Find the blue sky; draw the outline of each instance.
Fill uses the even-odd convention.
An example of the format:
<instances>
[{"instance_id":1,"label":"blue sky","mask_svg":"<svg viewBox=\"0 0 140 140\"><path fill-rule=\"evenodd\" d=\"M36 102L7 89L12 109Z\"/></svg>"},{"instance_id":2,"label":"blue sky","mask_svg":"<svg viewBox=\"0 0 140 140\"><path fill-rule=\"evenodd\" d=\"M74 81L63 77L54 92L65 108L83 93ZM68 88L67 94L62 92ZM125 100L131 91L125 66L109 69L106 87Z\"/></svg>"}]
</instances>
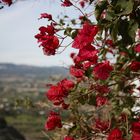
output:
<instances>
[{"instance_id":1,"label":"blue sky","mask_svg":"<svg viewBox=\"0 0 140 140\"><path fill-rule=\"evenodd\" d=\"M20 1L10 7L5 7L4 9L0 10L0 63L3 62L13 63L20 64L36 65L41 66L52 66L56 65L65 66L70 65L72 62L70 58L69 57L69 53L71 49L67 49L65 53L55 56L49 56L49 57L44 55L41 48L39 48L35 38L34 39L34 35L38 33L38 28L42 25L47 25L47 20L38 20L40 13L44 13L45 12L50 13L54 16L58 15L62 12L71 15L75 15L75 11L70 9L68 11L66 8L62 8L58 0L28 0L26 1Z\"/></svg>"}]
</instances>

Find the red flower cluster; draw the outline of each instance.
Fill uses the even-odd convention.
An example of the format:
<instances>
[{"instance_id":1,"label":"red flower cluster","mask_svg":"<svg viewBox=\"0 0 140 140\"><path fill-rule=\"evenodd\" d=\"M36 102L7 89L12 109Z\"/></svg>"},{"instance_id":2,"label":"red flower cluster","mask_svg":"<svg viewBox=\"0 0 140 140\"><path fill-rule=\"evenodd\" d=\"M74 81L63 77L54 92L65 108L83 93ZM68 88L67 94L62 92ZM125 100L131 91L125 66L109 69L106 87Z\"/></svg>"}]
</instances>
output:
<instances>
[{"instance_id":1,"label":"red flower cluster","mask_svg":"<svg viewBox=\"0 0 140 140\"><path fill-rule=\"evenodd\" d=\"M109 61L102 62L97 64L97 62L98 58L97 55L98 51L90 44L93 42L94 37L97 33L98 31L98 27L94 25L92 25L88 22L85 22L82 29L80 30L79 30L78 34L75 38L72 47L75 48L79 49L79 52L77 56L73 54L72 57L75 64L75 66L72 66L70 69L70 74L78 78L83 76L85 72L84 71L88 69L90 67L96 64L98 65L96 65L93 70L93 73L95 77L102 80L106 80L109 76L111 71L113 71L113 67L109 64Z\"/></svg>"},{"instance_id":2,"label":"red flower cluster","mask_svg":"<svg viewBox=\"0 0 140 140\"><path fill-rule=\"evenodd\" d=\"M3 0L1 1L10 6L12 4L12 0Z\"/></svg>"},{"instance_id":3,"label":"red flower cluster","mask_svg":"<svg viewBox=\"0 0 140 140\"><path fill-rule=\"evenodd\" d=\"M75 57L75 61L77 57L78 58L80 59L77 61L81 62L85 61L89 61L93 64L96 64L97 62L98 57L97 56L98 51L96 50L95 49L92 45L90 45L85 48L80 49L78 54L76 58Z\"/></svg>"},{"instance_id":4,"label":"red flower cluster","mask_svg":"<svg viewBox=\"0 0 140 140\"><path fill-rule=\"evenodd\" d=\"M65 135L64 140L74 140L74 138L70 136L66 136Z\"/></svg>"},{"instance_id":5,"label":"red flower cluster","mask_svg":"<svg viewBox=\"0 0 140 140\"><path fill-rule=\"evenodd\" d=\"M110 132L107 140L124 140L122 137L122 133L120 129L116 128L114 129Z\"/></svg>"},{"instance_id":6,"label":"red flower cluster","mask_svg":"<svg viewBox=\"0 0 140 140\"><path fill-rule=\"evenodd\" d=\"M59 114L55 112L51 111L49 115L45 124L45 129L48 130L54 130L56 127L61 128L62 127L61 118Z\"/></svg>"},{"instance_id":7,"label":"red flower cluster","mask_svg":"<svg viewBox=\"0 0 140 140\"><path fill-rule=\"evenodd\" d=\"M98 31L98 27L94 25L92 25L88 22L85 22L82 29L80 30L79 31L77 36L75 37L74 42L72 46L74 48L80 49L79 50L79 51L77 55L73 53L71 55L72 58L75 64L75 65L70 67L70 71L71 75L72 75L77 78L82 78L84 75L86 70L92 66L97 63L97 59L98 59L97 55L98 51L96 50L94 46L91 45L91 44L93 41L94 37L97 33Z\"/></svg>"},{"instance_id":8,"label":"red flower cluster","mask_svg":"<svg viewBox=\"0 0 140 140\"><path fill-rule=\"evenodd\" d=\"M62 4L61 5L65 7L69 7L72 6L72 2L71 4L70 0L64 0Z\"/></svg>"},{"instance_id":9,"label":"red flower cluster","mask_svg":"<svg viewBox=\"0 0 140 140\"><path fill-rule=\"evenodd\" d=\"M140 122L134 122L132 125L132 140L140 140Z\"/></svg>"},{"instance_id":10,"label":"red flower cluster","mask_svg":"<svg viewBox=\"0 0 140 140\"><path fill-rule=\"evenodd\" d=\"M70 69L70 74L77 78L82 78L84 75L84 70L82 70L79 66L79 68L75 66L71 66Z\"/></svg>"},{"instance_id":11,"label":"red flower cluster","mask_svg":"<svg viewBox=\"0 0 140 140\"><path fill-rule=\"evenodd\" d=\"M135 72L139 71L140 69L140 62L136 61L132 61L130 65L130 69Z\"/></svg>"},{"instance_id":12,"label":"red flower cluster","mask_svg":"<svg viewBox=\"0 0 140 140\"><path fill-rule=\"evenodd\" d=\"M40 32L39 34L35 35L35 38L39 41L37 42L41 44L38 46L42 46L43 48L44 54L49 55L55 55L56 51L56 50L59 46L59 41L57 37L53 35L57 32L56 31L52 23L50 26L45 27L43 26L39 28Z\"/></svg>"},{"instance_id":13,"label":"red flower cluster","mask_svg":"<svg viewBox=\"0 0 140 140\"><path fill-rule=\"evenodd\" d=\"M106 80L110 75L110 74L113 70L113 68L110 64L109 61L104 61L106 62L98 63L94 68L93 73L95 77L102 80Z\"/></svg>"},{"instance_id":14,"label":"red flower cluster","mask_svg":"<svg viewBox=\"0 0 140 140\"><path fill-rule=\"evenodd\" d=\"M97 50L96 51L94 47L90 45L91 46L87 46L87 48L84 48L80 49L78 54L76 55L72 54L72 57L75 64L75 66L71 66L70 69L70 71L71 75L72 75L77 78L82 78L84 76L85 70L86 70L93 65L97 63L97 59L98 59L97 55L98 51Z\"/></svg>"},{"instance_id":15,"label":"red flower cluster","mask_svg":"<svg viewBox=\"0 0 140 140\"><path fill-rule=\"evenodd\" d=\"M54 105L62 105L62 108L67 109L68 107L68 105L64 103L64 98L68 96L68 92L74 87L74 83L70 80L65 79L61 81L56 85L54 85L56 86L52 85L46 94L47 98L51 101L52 101Z\"/></svg>"},{"instance_id":16,"label":"red flower cluster","mask_svg":"<svg viewBox=\"0 0 140 140\"><path fill-rule=\"evenodd\" d=\"M79 31L77 36L75 37L74 42L72 46L73 48L80 49L85 48L90 45L91 45L91 44L93 41L95 35L96 35L98 31L98 27L96 25L92 25L88 22L85 22L82 29L80 30Z\"/></svg>"}]
</instances>

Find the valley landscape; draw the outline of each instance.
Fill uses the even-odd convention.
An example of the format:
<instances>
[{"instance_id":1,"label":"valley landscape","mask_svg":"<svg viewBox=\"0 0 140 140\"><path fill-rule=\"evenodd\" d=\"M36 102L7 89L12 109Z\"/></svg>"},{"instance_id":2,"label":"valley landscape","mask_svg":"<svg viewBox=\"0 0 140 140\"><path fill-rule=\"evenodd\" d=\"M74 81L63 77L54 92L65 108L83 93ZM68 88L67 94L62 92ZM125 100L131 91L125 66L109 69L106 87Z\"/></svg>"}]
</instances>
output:
<instances>
[{"instance_id":1,"label":"valley landscape","mask_svg":"<svg viewBox=\"0 0 140 140\"><path fill-rule=\"evenodd\" d=\"M46 117L47 112L49 111L47 106L52 106L48 102L45 96L45 92L47 91L47 84L54 84L61 79L65 78L63 77L68 77L68 71L66 68L62 67L40 67L24 65L18 65L6 63L1 63L0 66L0 115L6 118L7 121L9 125L13 126L17 129L25 136L27 140L46 140L47 138L44 134L44 125Z\"/></svg>"}]
</instances>

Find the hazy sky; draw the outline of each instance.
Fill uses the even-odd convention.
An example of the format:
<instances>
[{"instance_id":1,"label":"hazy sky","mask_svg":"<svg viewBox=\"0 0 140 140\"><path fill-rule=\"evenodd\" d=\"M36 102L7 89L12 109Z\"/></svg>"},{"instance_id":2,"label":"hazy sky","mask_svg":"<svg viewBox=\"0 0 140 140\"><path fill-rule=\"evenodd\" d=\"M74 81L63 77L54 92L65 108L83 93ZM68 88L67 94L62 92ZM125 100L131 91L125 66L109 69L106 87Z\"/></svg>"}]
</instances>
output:
<instances>
[{"instance_id":1,"label":"hazy sky","mask_svg":"<svg viewBox=\"0 0 140 140\"><path fill-rule=\"evenodd\" d=\"M38 47L38 45L35 38L34 39L34 35L38 33L38 30L39 26L43 25L47 25L47 20L39 20L37 19L41 13L45 12L50 13L56 16L62 11L69 14L74 15L73 10L66 11L66 9L61 7L59 2L58 4L58 0L54 3L55 0L28 0L26 1L20 1L10 7L5 7L4 9L0 10L0 62L10 62L18 64L26 64L43 66L62 65L66 66L68 63L68 65L72 63L71 59L69 57L69 49L67 49L65 53L55 56L48 57L48 56L43 55L42 49Z\"/></svg>"}]
</instances>

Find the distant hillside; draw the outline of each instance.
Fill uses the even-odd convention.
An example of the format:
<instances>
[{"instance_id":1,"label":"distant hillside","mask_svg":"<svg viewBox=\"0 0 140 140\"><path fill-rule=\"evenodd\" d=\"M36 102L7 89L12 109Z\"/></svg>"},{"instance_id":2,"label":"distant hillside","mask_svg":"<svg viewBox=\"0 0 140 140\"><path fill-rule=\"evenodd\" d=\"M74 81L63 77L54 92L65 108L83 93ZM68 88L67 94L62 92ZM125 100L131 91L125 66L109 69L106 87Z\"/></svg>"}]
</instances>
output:
<instances>
[{"instance_id":1,"label":"distant hillside","mask_svg":"<svg viewBox=\"0 0 140 140\"><path fill-rule=\"evenodd\" d=\"M30 78L28 77L35 78L47 78L54 75L58 75L67 76L68 74L68 70L66 68L57 66L49 67L39 67L35 66L23 65L17 65L9 63L0 63L0 77L15 76L26 77Z\"/></svg>"}]
</instances>

